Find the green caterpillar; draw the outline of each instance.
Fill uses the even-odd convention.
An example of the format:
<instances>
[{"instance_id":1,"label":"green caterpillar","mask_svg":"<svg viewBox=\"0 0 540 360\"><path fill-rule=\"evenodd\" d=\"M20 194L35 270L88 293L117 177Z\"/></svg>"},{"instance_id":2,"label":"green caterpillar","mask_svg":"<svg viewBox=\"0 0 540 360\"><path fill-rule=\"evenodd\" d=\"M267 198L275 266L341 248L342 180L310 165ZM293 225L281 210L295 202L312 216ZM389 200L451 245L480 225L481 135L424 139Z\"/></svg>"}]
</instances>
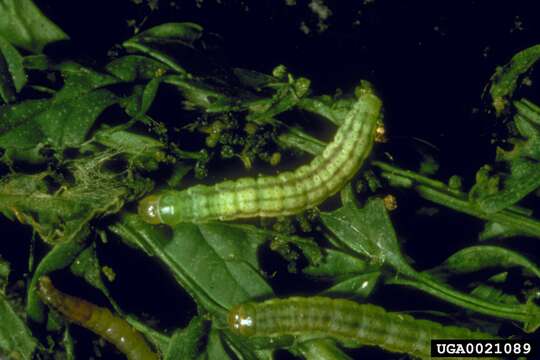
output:
<instances>
[{"instance_id":1,"label":"green caterpillar","mask_svg":"<svg viewBox=\"0 0 540 360\"><path fill-rule=\"evenodd\" d=\"M356 173L371 150L375 137L382 104L381 100L367 89L359 98L347 115L344 122L337 131L333 141L329 143L321 154L313 159L310 164L302 166L292 172L284 172L276 176L263 176L256 178L244 178L234 181L227 181L211 186L197 185L182 191L168 191L148 196L140 201L138 213L148 223L174 225L181 222L206 222L212 220L231 220L241 218L264 217L274 217L295 214L319 204L342 188Z\"/></svg>"},{"instance_id":2,"label":"green caterpillar","mask_svg":"<svg viewBox=\"0 0 540 360\"><path fill-rule=\"evenodd\" d=\"M68 320L88 329L111 343L130 360L159 360L159 355L152 351L143 336L134 329L128 322L121 318L112 314L109 309L100 307L93 304L82 299L65 294L54 287L49 277L44 276L39 279L39 294L42 300L49 305L65 316Z\"/></svg>"},{"instance_id":3,"label":"green caterpillar","mask_svg":"<svg viewBox=\"0 0 540 360\"><path fill-rule=\"evenodd\" d=\"M416 319L406 314L388 312L382 308L371 304L359 304L349 300L320 297L293 297L286 299L274 299L259 303L247 303L236 306L229 311L228 325L233 332L245 336L259 336L270 337L290 335L314 334L332 338L348 345L369 345L378 346L390 352L405 353L421 359L430 359L431 346L429 342L433 339L492 339L496 337L481 332L473 331L463 327L445 326L432 321Z\"/></svg>"}]
</instances>

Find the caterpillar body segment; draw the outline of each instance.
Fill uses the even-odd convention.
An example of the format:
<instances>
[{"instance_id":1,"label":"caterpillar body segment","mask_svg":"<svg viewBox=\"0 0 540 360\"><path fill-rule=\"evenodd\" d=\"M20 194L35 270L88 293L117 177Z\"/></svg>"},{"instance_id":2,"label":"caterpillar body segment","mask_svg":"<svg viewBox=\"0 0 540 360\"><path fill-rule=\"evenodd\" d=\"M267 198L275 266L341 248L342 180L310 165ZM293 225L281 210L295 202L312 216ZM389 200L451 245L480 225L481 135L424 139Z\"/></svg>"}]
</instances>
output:
<instances>
[{"instance_id":1,"label":"caterpillar body segment","mask_svg":"<svg viewBox=\"0 0 540 360\"><path fill-rule=\"evenodd\" d=\"M285 216L295 214L319 204L340 190L355 174L370 153L375 137L382 106L381 100L371 92L365 92L357 101L349 112L344 122L339 128L332 142L328 144L321 154L315 157L310 163L290 172L284 172L276 176L263 176L256 178L243 178L233 181L226 181L213 186L197 185L181 191L168 191L147 196L139 204L139 214L148 223L174 225L181 222L205 222L213 220L232 220L241 218Z\"/></svg>"},{"instance_id":2,"label":"caterpillar body segment","mask_svg":"<svg viewBox=\"0 0 540 360\"><path fill-rule=\"evenodd\" d=\"M131 326L128 322L121 318L112 314L109 309L100 307L85 300L63 293L54 287L49 277L44 276L39 279L39 295L44 302L55 309L70 321L88 329L111 343L130 360L159 360L159 356L150 348L144 337Z\"/></svg>"},{"instance_id":3,"label":"caterpillar body segment","mask_svg":"<svg viewBox=\"0 0 540 360\"><path fill-rule=\"evenodd\" d=\"M407 314L388 312L383 308L369 304L359 304L349 300L320 297L292 297L287 299L274 299L259 303L249 303L238 305L230 310L228 318L229 327L233 332L245 336L253 336L274 337L288 335L302 335L313 334L332 338L344 344L377 346L390 352L405 353L420 359L431 359L431 339L491 339L496 338L488 334L456 326L445 326L432 321L416 319Z\"/></svg>"}]
</instances>

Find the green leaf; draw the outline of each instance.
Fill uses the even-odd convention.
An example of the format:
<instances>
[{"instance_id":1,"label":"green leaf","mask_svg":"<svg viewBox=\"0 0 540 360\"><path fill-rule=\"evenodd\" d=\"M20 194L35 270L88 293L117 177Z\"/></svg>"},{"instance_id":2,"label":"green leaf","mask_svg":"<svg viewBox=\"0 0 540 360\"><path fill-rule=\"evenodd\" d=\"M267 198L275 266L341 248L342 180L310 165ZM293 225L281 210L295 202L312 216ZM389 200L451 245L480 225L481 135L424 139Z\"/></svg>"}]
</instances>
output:
<instances>
[{"instance_id":1,"label":"green leaf","mask_svg":"<svg viewBox=\"0 0 540 360\"><path fill-rule=\"evenodd\" d=\"M155 27L141 33L124 42L123 46L127 49L141 52L160 61L178 73L186 75L188 74L182 65L176 60L174 56L170 55L163 49L163 45L176 45L192 47L194 42L202 36L202 27L193 23L167 23Z\"/></svg>"},{"instance_id":2,"label":"green leaf","mask_svg":"<svg viewBox=\"0 0 540 360\"><path fill-rule=\"evenodd\" d=\"M161 142L151 137L134 133L123 129L123 125L110 128L102 128L96 132L93 139L97 142L113 150L121 152L132 165L138 168L149 170L157 169L159 163L167 161L167 157L164 151L166 146Z\"/></svg>"},{"instance_id":3,"label":"green leaf","mask_svg":"<svg viewBox=\"0 0 540 360\"><path fill-rule=\"evenodd\" d=\"M190 163L180 161L180 162L175 163L174 167L170 176L167 180L167 186L170 188L177 188L179 187L181 183L183 178L193 169L193 165L189 164Z\"/></svg>"},{"instance_id":4,"label":"green leaf","mask_svg":"<svg viewBox=\"0 0 540 360\"><path fill-rule=\"evenodd\" d=\"M272 83L278 80L272 76L252 70L240 68L234 68L233 72L242 85L252 89L258 91Z\"/></svg>"},{"instance_id":5,"label":"green leaf","mask_svg":"<svg viewBox=\"0 0 540 360\"><path fill-rule=\"evenodd\" d=\"M27 81L27 76L24 67L23 63L23 59L19 52L0 35L0 50L8 67L8 70L11 76L12 82L14 88L17 93L21 91Z\"/></svg>"},{"instance_id":6,"label":"green leaf","mask_svg":"<svg viewBox=\"0 0 540 360\"><path fill-rule=\"evenodd\" d=\"M276 93L272 97L272 98L264 103L257 104L257 106L252 106L250 109L250 114L245 118L249 121L260 123L264 122L265 119L270 119L282 113L291 109L296 106L302 97L306 95L309 90L310 80L305 78L299 78L288 83L281 83L276 85L277 89Z\"/></svg>"},{"instance_id":7,"label":"green leaf","mask_svg":"<svg viewBox=\"0 0 540 360\"><path fill-rule=\"evenodd\" d=\"M518 131L521 138L513 138L509 140L515 145L511 152L498 151L498 157L505 161L511 161L517 158L526 158L529 160L533 160L540 161L540 107L527 99L523 99L513 102L517 112L514 118L514 124Z\"/></svg>"},{"instance_id":8,"label":"green leaf","mask_svg":"<svg viewBox=\"0 0 540 360\"><path fill-rule=\"evenodd\" d=\"M130 82L137 80L149 80L164 75L170 68L161 62L145 56L133 55L128 55L111 61L106 67L106 70L123 81Z\"/></svg>"},{"instance_id":9,"label":"green leaf","mask_svg":"<svg viewBox=\"0 0 540 360\"><path fill-rule=\"evenodd\" d=\"M513 237L517 236L522 235L522 232L518 229L498 223L494 222L486 222L484 228L478 237L480 241L486 241L494 239L501 239Z\"/></svg>"},{"instance_id":10,"label":"green leaf","mask_svg":"<svg viewBox=\"0 0 540 360\"><path fill-rule=\"evenodd\" d=\"M108 90L100 89L88 93L76 98L72 98L68 101L64 101L58 102L54 101L47 111L34 119L33 124L41 127L45 138L56 147L61 148L79 146L86 138L88 132L100 114L107 108L117 102L116 96Z\"/></svg>"},{"instance_id":11,"label":"green leaf","mask_svg":"<svg viewBox=\"0 0 540 360\"><path fill-rule=\"evenodd\" d=\"M230 358L229 354L225 348L222 340L218 331L212 328L208 337L208 341L206 349L205 354L200 356L198 359L201 360L217 360L226 359Z\"/></svg>"},{"instance_id":12,"label":"green leaf","mask_svg":"<svg viewBox=\"0 0 540 360\"><path fill-rule=\"evenodd\" d=\"M84 278L87 283L99 290L109 301L117 313L123 313L112 297L108 289L102 281L101 272L101 267L95 251L95 245L91 245L81 252L73 262L70 267L71 272L75 275Z\"/></svg>"},{"instance_id":13,"label":"green leaf","mask_svg":"<svg viewBox=\"0 0 540 360\"><path fill-rule=\"evenodd\" d=\"M151 137L124 130L122 126L117 127L105 128L96 132L95 136L95 140L100 143L113 149L117 149L124 153L137 156L150 156L151 153L153 157L157 156L156 152L164 149L165 145L161 142Z\"/></svg>"},{"instance_id":14,"label":"green leaf","mask_svg":"<svg viewBox=\"0 0 540 360\"><path fill-rule=\"evenodd\" d=\"M204 353L196 359L203 360L219 360L232 358L231 357L229 352L226 348L224 341L221 336L219 331L214 328L212 328L209 334L206 348ZM247 358L239 356L238 359L245 359Z\"/></svg>"},{"instance_id":15,"label":"green leaf","mask_svg":"<svg viewBox=\"0 0 540 360\"><path fill-rule=\"evenodd\" d=\"M8 283L9 276L10 272L10 264L6 261L0 256L0 294L5 294L5 290Z\"/></svg>"},{"instance_id":16,"label":"green leaf","mask_svg":"<svg viewBox=\"0 0 540 360\"><path fill-rule=\"evenodd\" d=\"M0 97L5 103L9 103L15 101L16 97L15 96L14 86L12 82L11 74L9 73L9 69L7 64L0 51Z\"/></svg>"},{"instance_id":17,"label":"green leaf","mask_svg":"<svg viewBox=\"0 0 540 360\"><path fill-rule=\"evenodd\" d=\"M104 110L118 101L117 97L111 92L100 87L117 83L117 79L91 71L75 64L65 64L61 66L65 82L65 86L51 100L30 100L0 108L0 146L6 150L6 156L12 160L43 161L38 149L46 144L58 150L68 147L76 147L84 141L97 118Z\"/></svg>"},{"instance_id":18,"label":"green leaf","mask_svg":"<svg viewBox=\"0 0 540 360\"><path fill-rule=\"evenodd\" d=\"M194 108L201 108L208 112L219 112L236 110L243 108L236 99L229 97L226 93L215 87L204 83L198 80L176 75L168 75L163 77L163 81L178 88L186 100L184 102L184 107L189 109Z\"/></svg>"},{"instance_id":19,"label":"green leaf","mask_svg":"<svg viewBox=\"0 0 540 360\"><path fill-rule=\"evenodd\" d=\"M27 327L22 319L16 313L3 293L0 292L0 353L9 356L9 358L31 359L38 342L32 337L30 330Z\"/></svg>"},{"instance_id":20,"label":"green leaf","mask_svg":"<svg viewBox=\"0 0 540 360\"><path fill-rule=\"evenodd\" d=\"M344 280L337 283L331 287L323 291L323 294L332 296L351 297L357 297L363 299L368 298L378 283L382 273L378 271L373 271L373 272L352 276Z\"/></svg>"},{"instance_id":21,"label":"green leaf","mask_svg":"<svg viewBox=\"0 0 540 360\"><path fill-rule=\"evenodd\" d=\"M336 99L327 95L311 98L302 98L298 104L299 108L319 115L329 120L337 125L341 124L350 110L356 99L352 98Z\"/></svg>"},{"instance_id":22,"label":"green leaf","mask_svg":"<svg viewBox=\"0 0 540 360\"><path fill-rule=\"evenodd\" d=\"M506 294L501 290L489 285L480 284L471 291L471 295L481 299L487 300L504 304L510 304L512 305L519 304L519 301L515 295Z\"/></svg>"},{"instance_id":23,"label":"green leaf","mask_svg":"<svg viewBox=\"0 0 540 360\"><path fill-rule=\"evenodd\" d=\"M492 214L513 206L525 197L540 187L540 107L525 99L513 102L518 112L514 117L514 123L519 133L517 138L510 138L509 142L514 145L512 150L508 151L497 149L497 161L504 163L509 170L509 174L500 172L491 176L489 173L492 168L485 166L478 171L476 183L471 190L469 196L482 211L488 214Z\"/></svg>"},{"instance_id":24,"label":"green leaf","mask_svg":"<svg viewBox=\"0 0 540 360\"><path fill-rule=\"evenodd\" d=\"M29 161L37 161L43 158L39 151L40 146L36 146L43 137L40 131L35 131L35 127L25 124L31 124L34 117L46 110L48 103L46 100L29 100L15 105L5 105L0 107L0 147L4 148L6 152L4 157ZM22 145L17 141L23 141Z\"/></svg>"},{"instance_id":25,"label":"green leaf","mask_svg":"<svg viewBox=\"0 0 540 360\"><path fill-rule=\"evenodd\" d=\"M363 208L359 209L352 201L344 203L342 207L335 211L327 213L321 213L321 218L323 222L337 237L344 245L357 253L366 257L379 266L387 264L391 266L397 271L406 274L414 274L415 272L403 257L391 222L389 218L383 202L379 199L370 199Z\"/></svg>"},{"instance_id":26,"label":"green leaf","mask_svg":"<svg viewBox=\"0 0 540 360\"><path fill-rule=\"evenodd\" d=\"M156 26L140 33L133 37L127 41L136 40L143 40L147 42L180 42L193 47L194 42L198 40L202 35L203 27L194 23L184 22L182 23L167 23Z\"/></svg>"},{"instance_id":27,"label":"green leaf","mask_svg":"<svg viewBox=\"0 0 540 360\"><path fill-rule=\"evenodd\" d=\"M84 242L79 238L59 244L53 247L41 261L34 272L32 278L28 287L26 311L29 318L39 323L43 323L45 320L44 306L41 301L37 293L37 285L40 277L57 270L63 269L71 264L82 250L85 248Z\"/></svg>"},{"instance_id":28,"label":"green leaf","mask_svg":"<svg viewBox=\"0 0 540 360\"><path fill-rule=\"evenodd\" d=\"M69 99L75 98L97 89L116 84L121 83L121 80L111 75L102 73L73 62L65 62L55 67L62 72L61 73L64 80L64 86L58 93L55 98L55 101L59 102Z\"/></svg>"},{"instance_id":29,"label":"green leaf","mask_svg":"<svg viewBox=\"0 0 540 360\"><path fill-rule=\"evenodd\" d=\"M23 64L23 59L17 50L0 35L0 95L6 103L11 102L15 100L15 92L19 93L26 83L27 79Z\"/></svg>"},{"instance_id":30,"label":"green leaf","mask_svg":"<svg viewBox=\"0 0 540 360\"><path fill-rule=\"evenodd\" d=\"M10 160L19 160L33 162L41 161L43 158L39 150L44 147L41 143L45 136L35 123L34 118L46 110L49 102L45 100L29 100L15 105L7 105L0 107L0 146L6 150L4 157Z\"/></svg>"},{"instance_id":31,"label":"green leaf","mask_svg":"<svg viewBox=\"0 0 540 360\"><path fill-rule=\"evenodd\" d=\"M165 353L169 347L170 341L170 337L154 329L144 322L131 315L126 315L125 319L135 330L143 334L154 346L156 348L162 353Z\"/></svg>"},{"instance_id":32,"label":"green leaf","mask_svg":"<svg viewBox=\"0 0 540 360\"><path fill-rule=\"evenodd\" d=\"M43 48L48 44L56 41L65 40L69 38L63 31L46 17L43 14L34 4L31 0L0 0L0 34L11 43L16 46L32 52L41 52Z\"/></svg>"},{"instance_id":33,"label":"green leaf","mask_svg":"<svg viewBox=\"0 0 540 360\"><path fill-rule=\"evenodd\" d=\"M273 349L290 347L293 343L293 337L287 336L285 341L281 340L285 337L267 339L269 338L256 337L248 338L228 332L218 331L218 327L213 327L210 333L207 349L205 356L198 359L219 360L231 357L228 354L234 354L235 358L245 360L274 360L273 354Z\"/></svg>"},{"instance_id":34,"label":"green leaf","mask_svg":"<svg viewBox=\"0 0 540 360\"><path fill-rule=\"evenodd\" d=\"M202 339L205 333L205 322L203 318L198 316L191 320L186 328L176 332L172 337L168 348L164 360L189 359L195 359L201 351Z\"/></svg>"},{"instance_id":35,"label":"green leaf","mask_svg":"<svg viewBox=\"0 0 540 360\"><path fill-rule=\"evenodd\" d=\"M158 77L150 81L145 87L142 97L141 107L138 116L144 115L150 108L154 100L158 90L161 81Z\"/></svg>"},{"instance_id":36,"label":"green leaf","mask_svg":"<svg viewBox=\"0 0 540 360\"><path fill-rule=\"evenodd\" d=\"M70 327L65 327L64 330L64 334L62 340L63 345L65 349L66 355L66 359L69 360L74 360L76 359L75 352L75 347L74 340L71 334Z\"/></svg>"},{"instance_id":37,"label":"green leaf","mask_svg":"<svg viewBox=\"0 0 540 360\"><path fill-rule=\"evenodd\" d=\"M168 254L177 254L174 260L178 266L182 266L198 284L206 289L212 289L211 294L213 300L227 310L237 304L254 298L272 294L271 289L264 280L260 272L257 259L257 249L266 239L265 234L257 233L248 226L235 226L218 223L212 223L203 225L181 224L175 227L173 231L174 235L173 241L167 244L163 250Z\"/></svg>"},{"instance_id":38,"label":"green leaf","mask_svg":"<svg viewBox=\"0 0 540 360\"><path fill-rule=\"evenodd\" d=\"M499 115L506 109L509 100L513 94L518 84L519 77L530 69L540 58L540 45L535 45L519 52L512 57L511 61L502 67L498 68L491 79L492 83L489 91L493 101L493 105L498 115Z\"/></svg>"},{"instance_id":39,"label":"green leaf","mask_svg":"<svg viewBox=\"0 0 540 360\"><path fill-rule=\"evenodd\" d=\"M228 224L212 223L198 225L183 223L176 226L171 233L165 226L152 226L145 223L136 215L127 214L123 216L122 221L111 226L111 230L128 242L141 248L164 263L170 270L182 286L191 293L201 306L218 316L225 316L225 310L237 304L258 297L271 295L272 291L261 275L256 254L258 246L265 241L267 234L253 227Z\"/></svg>"},{"instance_id":40,"label":"green leaf","mask_svg":"<svg viewBox=\"0 0 540 360\"><path fill-rule=\"evenodd\" d=\"M88 223L96 217L118 212L123 206L125 202L138 197L149 190L152 185L149 181L141 178L119 175L108 171L103 165L115 154L104 152L96 156L77 159L70 164L69 169L74 179L73 183L59 183L60 189L51 188L50 183L59 175L47 171L31 175L12 175L0 183L0 212L12 219L17 218L20 222L29 224L47 242L53 244L63 241L69 241L88 231Z\"/></svg>"},{"instance_id":41,"label":"green leaf","mask_svg":"<svg viewBox=\"0 0 540 360\"><path fill-rule=\"evenodd\" d=\"M289 262L289 267L290 271L295 271L296 267L295 263L299 257L296 247L298 248L306 259L309 267L314 266L320 262L323 256L320 247L313 239L309 238L290 235L288 231L283 229L280 232L279 227L274 227L276 234L272 236L270 247L273 251L280 254L285 260ZM290 246L294 244L294 248Z\"/></svg>"},{"instance_id":42,"label":"green leaf","mask_svg":"<svg viewBox=\"0 0 540 360\"><path fill-rule=\"evenodd\" d=\"M332 249L326 249L322 260L315 265L311 264L304 268L303 271L306 275L323 278L337 278L345 276L346 277L356 274L364 273L370 266L364 260L341 251Z\"/></svg>"},{"instance_id":43,"label":"green leaf","mask_svg":"<svg viewBox=\"0 0 540 360\"><path fill-rule=\"evenodd\" d=\"M493 194L485 193L474 200L483 211L489 214L497 212L512 206L533 191L540 187L540 162L537 162L524 159L516 159L511 162L511 173L504 181L500 190Z\"/></svg>"},{"instance_id":44,"label":"green leaf","mask_svg":"<svg viewBox=\"0 0 540 360\"><path fill-rule=\"evenodd\" d=\"M28 55L23 58L23 64L25 69L45 71L46 70L53 69L54 67L52 59L43 54L38 54L36 55Z\"/></svg>"},{"instance_id":45,"label":"green leaf","mask_svg":"<svg viewBox=\"0 0 540 360\"><path fill-rule=\"evenodd\" d=\"M508 269L514 267L521 267L531 275L540 278L540 268L531 261L517 252L498 246L480 245L482 246L474 246L465 248L452 255L434 270L438 272L461 275L476 272L487 269Z\"/></svg>"},{"instance_id":46,"label":"green leaf","mask_svg":"<svg viewBox=\"0 0 540 360\"><path fill-rule=\"evenodd\" d=\"M513 103L517 111L517 113L521 115L526 119L533 125L540 125L540 107L528 99L523 98L515 101ZM538 128L536 131L531 133L526 132L520 132L522 136L527 137L534 136L538 136Z\"/></svg>"}]
</instances>

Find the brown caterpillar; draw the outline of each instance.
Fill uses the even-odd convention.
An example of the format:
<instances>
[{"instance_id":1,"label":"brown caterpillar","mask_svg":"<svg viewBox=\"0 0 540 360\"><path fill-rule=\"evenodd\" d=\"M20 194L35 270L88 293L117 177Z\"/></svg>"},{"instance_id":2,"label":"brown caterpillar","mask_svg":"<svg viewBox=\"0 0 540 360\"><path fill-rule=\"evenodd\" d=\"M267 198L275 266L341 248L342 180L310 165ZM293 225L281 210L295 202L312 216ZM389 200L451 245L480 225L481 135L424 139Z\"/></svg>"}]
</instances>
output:
<instances>
[{"instance_id":1,"label":"brown caterpillar","mask_svg":"<svg viewBox=\"0 0 540 360\"><path fill-rule=\"evenodd\" d=\"M492 339L496 337L481 332L473 331L463 327L445 326L432 321L416 319L407 314L388 312L383 308L369 304L359 304L349 300L320 297L293 297L286 299L274 299L259 303L247 303L236 306L230 310L228 318L229 327L233 332L245 336L260 336L271 337L287 335L303 335L312 334L332 338L348 345L374 345L391 352L405 353L421 359L431 359L431 347L430 343L432 339Z\"/></svg>"},{"instance_id":2,"label":"brown caterpillar","mask_svg":"<svg viewBox=\"0 0 540 360\"><path fill-rule=\"evenodd\" d=\"M39 279L39 295L44 302L55 309L63 315L70 321L88 329L111 343L130 360L159 360L159 356L152 350L142 335L134 329L128 322L121 318L112 314L107 308L99 307L82 299L72 296L63 293L54 287L49 277L44 276Z\"/></svg>"},{"instance_id":3,"label":"brown caterpillar","mask_svg":"<svg viewBox=\"0 0 540 360\"><path fill-rule=\"evenodd\" d=\"M310 164L302 166L294 171L282 173L276 176L263 176L256 178L244 178L233 181L227 181L211 186L197 185L182 191L166 191L159 194L148 196L140 201L138 213L148 223L174 225L181 222L204 222L212 220L231 220L240 218L263 217L274 217L294 214L315 206L340 190L356 173L370 152L376 135L377 123L380 116L382 104L380 99L367 89L352 107L336 134L333 141L329 143L321 154L313 159Z\"/></svg>"}]
</instances>

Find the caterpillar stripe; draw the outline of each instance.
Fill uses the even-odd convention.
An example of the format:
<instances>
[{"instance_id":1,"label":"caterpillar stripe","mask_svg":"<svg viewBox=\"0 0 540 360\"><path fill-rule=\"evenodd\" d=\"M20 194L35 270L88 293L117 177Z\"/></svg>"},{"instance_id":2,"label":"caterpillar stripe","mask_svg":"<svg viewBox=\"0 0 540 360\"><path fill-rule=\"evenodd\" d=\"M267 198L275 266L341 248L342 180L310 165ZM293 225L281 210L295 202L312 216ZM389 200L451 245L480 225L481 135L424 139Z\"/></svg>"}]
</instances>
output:
<instances>
[{"instance_id":1,"label":"caterpillar stripe","mask_svg":"<svg viewBox=\"0 0 540 360\"><path fill-rule=\"evenodd\" d=\"M159 356L154 352L150 348L143 336L134 329L123 319L114 315L106 308L99 307L82 299L65 294L54 287L49 277L45 276L40 278L39 283L39 295L43 301L57 310L70 321L88 329L111 343L130 360L159 360Z\"/></svg>"},{"instance_id":2,"label":"caterpillar stripe","mask_svg":"<svg viewBox=\"0 0 540 360\"><path fill-rule=\"evenodd\" d=\"M334 137L321 154L313 159L310 164L302 166L292 172L284 172L276 176L263 176L256 178L244 178L234 181L227 181L211 186L198 185L182 191L167 191L160 194L147 196L139 203L139 214L146 222L154 224L162 223L172 225L182 222L204 222L212 220L231 220L240 218L284 216L294 214L315 206L340 190L356 173L371 150L374 140L382 104L379 98L367 90L355 103Z\"/></svg>"},{"instance_id":3,"label":"caterpillar stripe","mask_svg":"<svg viewBox=\"0 0 540 360\"><path fill-rule=\"evenodd\" d=\"M453 326L444 326L432 321L416 319L406 314L388 312L382 308L371 304L359 304L349 300L320 297L292 297L287 299L274 299L259 303L248 303L235 306L229 313L228 320L229 328L235 333L246 336L264 336L268 337L290 335L315 334L332 338L346 344L377 346L390 352L405 353L421 359L430 359L430 340L435 339L488 339L494 337L484 333L470 330L466 328Z\"/></svg>"}]
</instances>

